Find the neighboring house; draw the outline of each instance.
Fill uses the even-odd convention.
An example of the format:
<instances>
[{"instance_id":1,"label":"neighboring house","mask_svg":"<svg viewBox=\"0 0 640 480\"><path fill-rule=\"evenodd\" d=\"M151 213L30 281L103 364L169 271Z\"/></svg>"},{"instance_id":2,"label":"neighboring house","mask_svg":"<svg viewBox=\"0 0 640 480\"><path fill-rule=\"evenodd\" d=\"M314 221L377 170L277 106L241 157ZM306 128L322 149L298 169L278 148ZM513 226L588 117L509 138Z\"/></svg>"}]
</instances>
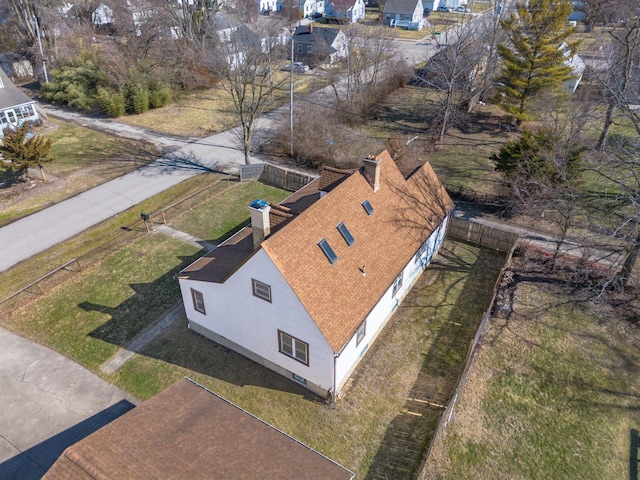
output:
<instances>
[{"instance_id":1,"label":"neighboring house","mask_svg":"<svg viewBox=\"0 0 640 480\"><path fill-rule=\"evenodd\" d=\"M361 170L348 171L325 168L321 176L279 205L256 200L250 207L251 224L179 273L178 277L189 328L303 385L321 395L336 398L365 353L380 333L404 296L441 247L453 203L428 162L406 180L387 151L366 159Z\"/></svg>"},{"instance_id":2,"label":"neighboring house","mask_svg":"<svg viewBox=\"0 0 640 480\"><path fill-rule=\"evenodd\" d=\"M42 478L48 480L74 480L229 479L270 479L353 480L354 474L330 459L189 379L184 378L135 408L66 449Z\"/></svg>"},{"instance_id":3,"label":"neighboring house","mask_svg":"<svg viewBox=\"0 0 640 480\"><path fill-rule=\"evenodd\" d=\"M315 27L311 24L303 26L298 26L293 36L294 46L294 61L304 62L314 66L321 63L332 63L341 58L346 57L348 52L346 35L340 29Z\"/></svg>"},{"instance_id":4,"label":"neighboring house","mask_svg":"<svg viewBox=\"0 0 640 480\"><path fill-rule=\"evenodd\" d=\"M585 5L583 1L579 0L573 0L574 9L567 19L569 21L579 21L583 22L586 20Z\"/></svg>"},{"instance_id":5,"label":"neighboring house","mask_svg":"<svg viewBox=\"0 0 640 480\"><path fill-rule=\"evenodd\" d=\"M583 76L586 66L581 57L577 54L571 55L570 51L565 51L565 60L564 64L571 67L574 76L575 77L562 83L563 87L568 94L574 94ZM564 43L558 48L566 48L568 44Z\"/></svg>"},{"instance_id":6,"label":"neighboring house","mask_svg":"<svg viewBox=\"0 0 640 480\"><path fill-rule=\"evenodd\" d=\"M277 0L256 0L260 14L268 14L269 12L276 11L277 9Z\"/></svg>"},{"instance_id":7,"label":"neighboring house","mask_svg":"<svg viewBox=\"0 0 640 480\"><path fill-rule=\"evenodd\" d=\"M422 0L388 0L384 8L383 17L385 26L409 28L407 29L420 30L423 26L423 21L424 9Z\"/></svg>"},{"instance_id":8,"label":"neighboring house","mask_svg":"<svg viewBox=\"0 0 640 480\"><path fill-rule=\"evenodd\" d=\"M341 22L355 23L365 18L365 5L363 0L328 0L325 5L325 16L329 19Z\"/></svg>"},{"instance_id":9,"label":"neighboring house","mask_svg":"<svg viewBox=\"0 0 640 480\"><path fill-rule=\"evenodd\" d=\"M92 23L97 27L107 27L113 25L114 21L114 14L113 10L108 6L104 4L100 4L92 14Z\"/></svg>"},{"instance_id":10,"label":"neighboring house","mask_svg":"<svg viewBox=\"0 0 640 480\"><path fill-rule=\"evenodd\" d=\"M36 123L40 123L40 119L33 100L17 88L11 81L4 71L0 67L0 138L3 138L3 130L12 126L17 127L28 121Z\"/></svg>"},{"instance_id":11,"label":"neighboring house","mask_svg":"<svg viewBox=\"0 0 640 480\"><path fill-rule=\"evenodd\" d=\"M304 0L304 3L302 4L303 14L305 18L314 17L315 14L321 15L325 13L325 0Z\"/></svg>"}]
</instances>

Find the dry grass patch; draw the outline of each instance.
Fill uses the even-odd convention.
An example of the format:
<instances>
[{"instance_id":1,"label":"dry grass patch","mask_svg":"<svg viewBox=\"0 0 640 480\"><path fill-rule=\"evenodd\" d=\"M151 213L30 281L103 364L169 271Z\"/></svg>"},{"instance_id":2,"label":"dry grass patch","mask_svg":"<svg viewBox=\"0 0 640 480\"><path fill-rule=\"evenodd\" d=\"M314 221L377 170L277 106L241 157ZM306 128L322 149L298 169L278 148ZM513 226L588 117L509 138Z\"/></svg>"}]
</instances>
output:
<instances>
[{"instance_id":1,"label":"dry grass patch","mask_svg":"<svg viewBox=\"0 0 640 480\"><path fill-rule=\"evenodd\" d=\"M640 331L637 324L629 321L640 309L637 297L620 298L616 307L577 300L576 292L532 264L517 265L515 281L505 293L508 300L495 318L469 378L462 389L455 417L434 452L426 478L451 479L587 479L626 478L638 460L637 445L633 449L633 433L640 426L640 413L637 408L640 391Z\"/></svg>"}]
</instances>

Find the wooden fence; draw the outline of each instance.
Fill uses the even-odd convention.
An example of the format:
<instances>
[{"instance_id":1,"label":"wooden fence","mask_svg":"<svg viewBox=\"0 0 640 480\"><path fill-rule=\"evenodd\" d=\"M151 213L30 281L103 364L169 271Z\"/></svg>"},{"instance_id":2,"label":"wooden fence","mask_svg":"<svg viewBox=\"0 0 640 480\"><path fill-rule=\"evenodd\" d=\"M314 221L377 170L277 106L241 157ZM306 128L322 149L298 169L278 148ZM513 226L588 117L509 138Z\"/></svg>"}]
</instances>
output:
<instances>
[{"instance_id":1,"label":"wooden fence","mask_svg":"<svg viewBox=\"0 0 640 480\"><path fill-rule=\"evenodd\" d=\"M457 217L451 217L448 226L447 235L453 239L464 241L484 247L502 252L509 252L519 237L515 234L492 227L470 220Z\"/></svg>"},{"instance_id":2,"label":"wooden fence","mask_svg":"<svg viewBox=\"0 0 640 480\"><path fill-rule=\"evenodd\" d=\"M290 191L296 191L303 187L315 179L313 176L284 168L267 164L257 164L241 167L240 177L241 181L259 180L266 183L271 184Z\"/></svg>"},{"instance_id":3,"label":"wooden fence","mask_svg":"<svg viewBox=\"0 0 640 480\"><path fill-rule=\"evenodd\" d=\"M495 241L495 245L506 246L509 238L511 242L507 250L498 250L507 252L504 263L494 285L492 298L473 339L470 344L467 354L463 371L459 378L452 396L441 416L429 446L427 453L422 461L417 478L421 480L427 480L426 466L433 447L439 437L445 433L447 427L455 415L455 409L459 395L459 390L466 381L481 339L487 329L494 306L499 287L503 279L504 273L510 262L518 241L518 236L508 232L501 231L492 227L478 228L479 224L470 220L458 218L451 218L448 228L447 235L453 237L451 228L454 223L461 233L467 232L461 240L480 245L476 240L489 239L487 243L494 244L494 239L499 238L499 241ZM484 229L491 230L490 234L485 234Z\"/></svg>"}]
</instances>

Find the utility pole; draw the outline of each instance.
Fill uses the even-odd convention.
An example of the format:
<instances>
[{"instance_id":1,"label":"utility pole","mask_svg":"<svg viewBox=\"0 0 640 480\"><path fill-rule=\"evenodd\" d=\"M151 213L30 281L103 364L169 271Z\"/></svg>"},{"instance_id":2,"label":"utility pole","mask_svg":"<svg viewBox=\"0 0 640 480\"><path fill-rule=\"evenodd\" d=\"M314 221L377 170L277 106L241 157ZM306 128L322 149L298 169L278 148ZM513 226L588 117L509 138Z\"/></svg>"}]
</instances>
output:
<instances>
[{"instance_id":1,"label":"utility pole","mask_svg":"<svg viewBox=\"0 0 640 480\"><path fill-rule=\"evenodd\" d=\"M290 155L292 159L294 156L294 151L293 134L294 130L293 121L293 89L294 85L293 80L294 58L294 36L292 33L291 40L290 73ZM295 35L295 29L294 32Z\"/></svg>"}]
</instances>

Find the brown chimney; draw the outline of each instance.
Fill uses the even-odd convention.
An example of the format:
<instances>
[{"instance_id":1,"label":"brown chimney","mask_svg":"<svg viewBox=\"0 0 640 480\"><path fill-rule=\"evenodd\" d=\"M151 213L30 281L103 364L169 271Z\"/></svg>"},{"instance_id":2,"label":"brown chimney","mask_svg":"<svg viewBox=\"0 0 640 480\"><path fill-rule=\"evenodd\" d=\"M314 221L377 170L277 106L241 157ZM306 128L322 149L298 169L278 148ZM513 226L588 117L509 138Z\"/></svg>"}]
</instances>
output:
<instances>
[{"instance_id":1,"label":"brown chimney","mask_svg":"<svg viewBox=\"0 0 640 480\"><path fill-rule=\"evenodd\" d=\"M251 223L253 234L253 243L254 249L258 248L265 239L270 233L270 222L269 213L271 208L265 200L254 200L249 207L251 214Z\"/></svg>"},{"instance_id":2,"label":"brown chimney","mask_svg":"<svg viewBox=\"0 0 640 480\"><path fill-rule=\"evenodd\" d=\"M364 175L365 177L372 187L374 192L378 191L380 187L380 166L382 162L382 159L377 159L372 156L370 156L364 159Z\"/></svg>"}]
</instances>

